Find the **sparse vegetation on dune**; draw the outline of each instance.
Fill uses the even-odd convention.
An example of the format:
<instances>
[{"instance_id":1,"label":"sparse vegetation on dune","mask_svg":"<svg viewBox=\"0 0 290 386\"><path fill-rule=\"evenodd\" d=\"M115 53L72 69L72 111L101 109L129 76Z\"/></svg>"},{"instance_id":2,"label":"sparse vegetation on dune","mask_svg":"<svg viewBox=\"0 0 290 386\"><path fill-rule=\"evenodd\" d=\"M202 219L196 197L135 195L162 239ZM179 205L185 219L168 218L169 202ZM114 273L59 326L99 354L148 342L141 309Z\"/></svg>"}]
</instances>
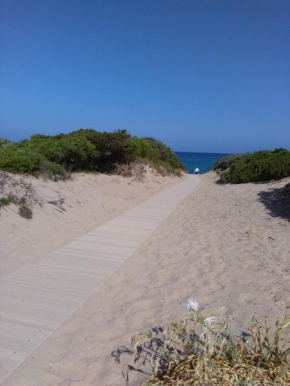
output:
<instances>
[{"instance_id":1,"label":"sparse vegetation on dune","mask_svg":"<svg viewBox=\"0 0 290 386\"><path fill-rule=\"evenodd\" d=\"M18 207L18 212L20 216L30 220L33 216L33 211L32 209L34 205L42 206L42 201L34 188L31 183L22 178L18 176L14 176L0 169L0 210L11 205Z\"/></svg>"},{"instance_id":2,"label":"sparse vegetation on dune","mask_svg":"<svg viewBox=\"0 0 290 386\"><path fill-rule=\"evenodd\" d=\"M162 173L171 172L177 172L185 169L184 165L180 162L174 152L162 143L152 138L139 138L132 136L125 130L121 130L113 132L99 132L89 129L82 129L68 134L61 134L54 136L34 135L28 140L24 140L19 143L12 143L1 138L0 147L0 169L13 173L25 173L37 176L41 174L46 175L50 178L65 178L73 171L87 171L112 172L116 170L119 165L126 165L138 160L149 163Z\"/></svg>"},{"instance_id":3,"label":"sparse vegetation on dune","mask_svg":"<svg viewBox=\"0 0 290 386\"><path fill-rule=\"evenodd\" d=\"M8 206L11 202L9 198L7 197L2 197L0 200L0 207L3 206Z\"/></svg>"},{"instance_id":4,"label":"sparse vegetation on dune","mask_svg":"<svg viewBox=\"0 0 290 386\"><path fill-rule=\"evenodd\" d=\"M33 212L31 208L26 204L24 203L19 206L19 215L24 218L29 219L31 219L33 216Z\"/></svg>"},{"instance_id":5,"label":"sparse vegetation on dune","mask_svg":"<svg viewBox=\"0 0 290 386\"><path fill-rule=\"evenodd\" d=\"M253 153L230 155L222 158L216 162L212 169L220 174L220 178L221 182L238 184L240 183L259 182L271 180L275 180L290 176L290 151L283 149L277 149L273 151L260 151Z\"/></svg>"},{"instance_id":6,"label":"sparse vegetation on dune","mask_svg":"<svg viewBox=\"0 0 290 386\"><path fill-rule=\"evenodd\" d=\"M140 333L132 339L136 358L136 362L150 362L154 374L141 386L182 386L199 385L214 386L218 385L227 386L255 386L286 385L290 384L290 349L289 332L290 322L287 316L280 324L278 320L272 332L266 322L263 324L254 317L247 333L235 338L231 333L226 320L221 317L206 316L199 309L198 303L189 298L187 306L190 314L176 323L171 323L167 329L159 327L153 328L147 333Z\"/></svg>"}]
</instances>

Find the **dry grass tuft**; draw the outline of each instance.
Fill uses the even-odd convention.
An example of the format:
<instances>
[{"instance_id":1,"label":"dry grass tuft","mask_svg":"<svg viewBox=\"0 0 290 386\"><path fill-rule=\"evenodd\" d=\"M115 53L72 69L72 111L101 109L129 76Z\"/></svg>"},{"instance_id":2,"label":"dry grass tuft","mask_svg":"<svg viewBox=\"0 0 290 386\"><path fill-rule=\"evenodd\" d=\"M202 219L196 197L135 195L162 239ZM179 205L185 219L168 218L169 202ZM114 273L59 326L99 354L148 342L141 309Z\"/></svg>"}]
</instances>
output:
<instances>
[{"instance_id":1,"label":"dry grass tuft","mask_svg":"<svg viewBox=\"0 0 290 386\"><path fill-rule=\"evenodd\" d=\"M290 385L290 342L285 333L290 329L290 319L286 316L282 322L277 321L272 334L266 320L264 324L254 318L248 332L237 338L231 334L226 320L221 317L205 317L199 309L197 303L190 299L187 305L189 315L178 322L170 324L166 330L159 328L153 328L147 334L141 333L132 338L136 360L150 356L151 365L153 369L153 375L141 386L181 386L202 385L213 386L217 385L228 386L247 386Z\"/></svg>"},{"instance_id":2,"label":"dry grass tuft","mask_svg":"<svg viewBox=\"0 0 290 386\"><path fill-rule=\"evenodd\" d=\"M32 208L36 205L42 206L42 202L31 182L26 180L21 177L10 174L0 169L0 209L12 204L18 207L18 214L22 217L29 219L33 218L33 213Z\"/></svg>"},{"instance_id":3,"label":"dry grass tuft","mask_svg":"<svg viewBox=\"0 0 290 386\"><path fill-rule=\"evenodd\" d=\"M31 208L26 204L23 204L19 206L19 210L18 212L20 216L27 219L31 219L33 216L33 212Z\"/></svg>"}]
</instances>

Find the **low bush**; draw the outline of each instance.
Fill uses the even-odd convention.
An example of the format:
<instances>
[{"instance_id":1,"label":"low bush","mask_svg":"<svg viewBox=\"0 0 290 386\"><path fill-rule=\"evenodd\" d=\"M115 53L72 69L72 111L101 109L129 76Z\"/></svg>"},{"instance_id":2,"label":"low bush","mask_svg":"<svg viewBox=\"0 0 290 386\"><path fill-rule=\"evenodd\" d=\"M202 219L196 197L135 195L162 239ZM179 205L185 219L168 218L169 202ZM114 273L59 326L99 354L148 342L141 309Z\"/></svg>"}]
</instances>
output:
<instances>
[{"instance_id":1,"label":"low bush","mask_svg":"<svg viewBox=\"0 0 290 386\"><path fill-rule=\"evenodd\" d=\"M222 172L226 170L234 163L239 160L243 158L246 154L232 154L225 156L220 159L212 166L212 170L220 172Z\"/></svg>"},{"instance_id":2,"label":"low bush","mask_svg":"<svg viewBox=\"0 0 290 386\"><path fill-rule=\"evenodd\" d=\"M7 139L3 138L0 138L0 148L3 147L9 146L11 143L11 141Z\"/></svg>"},{"instance_id":3,"label":"low bush","mask_svg":"<svg viewBox=\"0 0 290 386\"><path fill-rule=\"evenodd\" d=\"M93 130L82 130L86 132L91 141L97 149L99 153L98 159L95 160L95 169L106 172L110 172L114 171L117 165L126 163L134 160L134 157L132 157L132 149L130 143L131 136L127 132L126 130L120 130L113 132L105 132L101 133Z\"/></svg>"},{"instance_id":4,"label":"low bush","mask_svg":"<svg viewBox=\"0 0 290 386\"><path fill-rule=\"evenodd\" d=\"M127 164L139 159L146 159L151 161L158 166L164 165L173 170L184 170L184 166L178 159L174 152L159 141L152 138L139 138L130 136L126 130L120 130L113 132L99 132L89 129L81 129L69 134L61 134L54 136L47 136L38 134L31 136L30 140L24 140L19 143L9 143L9 145L2 139L3 146L0 146L0 169L13 173L28 173L36 176L41 174L53 178L63 178L72 171L81 171L79 170L112 172L116 169L117 165Z\"/></svg>"},{"instance_id":5,"label":"low bush","mask_svg":"<svg viewBox=\"0 0 290 386\"><path fill-rule=\"evenodd\" d=\"M85 131L81 130L67 135L62 134L55 136L33 135L29 141L25 141L21 144L25 147L37 152L45 157L47 167L52 169L52 173L56 165L67 171L79 170L84 167L89 168L90 161L96 158L99 154L97 151L95 146L87 138Z\"/></svg>"},{"instance_id":6,"label":"low bush","mask_svg":"<svg viewBox=\"0 0 290 386\"><path fill-rule=\"evenodd\" d=\"M241 183L258 182L271 180L275 180L290 176L290 152L285 149L277 149L273 151L260 151L250 154L237 155L224 157L214 165L213 169L219 172L224 171L221 175L222 182L227 182L237 184Z\"/></svg>"},{"instance_id":7,"label":"low bush","mask_svg":"<svg viewBox=\"0 0 290 386\"><path fill-rule=\"evenodd\" d=\"M151 147L149 143L146 139L135 137L131 137L129 143L130 150L129 151L129 159L133 161L139 158L149 158L151 149Z\"/></svg>"},{"instance_id":8,"label":"low bush","mask_svg":"<svg viewBox=\"0 0 290 386\"><path fill-rule=\"evenodd\" d=\"M8 147L0 148L0 169L13 173L25 173L34 174L40 170L41 166L44 162L44 158L41 154L31 150L23 148L20 144L14 144Z\"/></svg>"},{"instance_id":9,"label":"low bush","mask_svg":"<svg viewBox=\"0 0 290 386\"><path fill-rule=\"evenodd\" d=\"M225 386L284 385L290 384L290 348L289 333L290 321L287 316L281 323L277 321L272 334L268 325L253 318L248 332L236 337L230 332L227 321L221 317L207 316L199 310L198 303L190 299L187 305L190 314L178 322L170 324L166 330L160 327L153 328L146 333L141 333L131 339L134 345L135 361L150 362L153 369L153 374L142 386L175 386L206 385L210 386L221 385Z\"/></svg>"},{"instance_id":10,"label":"low bush","mask_svg":"<svg viewBox=\"0 0 290 386\"><path fill-rule=\"evenodd\" d=\"M150 145L150 149L146 158L159 163L162 162L166 164L172 168L173 169L185 170L185 165L181 163L175 153L168 147L162 143L162 142L150 137L151 138L144 138L149 144Z\"/></svg>"},{"instance_id":11,"label":"low bush","mask_svg":"<svg viewBox=\"0 0 290 386\"><path fill-rule=\"evenodd\" d=\"M11 202L9 198L7 197L2 197L0 200L0 206L6 206L10 205Z\"/></svg>"}]
</instances>

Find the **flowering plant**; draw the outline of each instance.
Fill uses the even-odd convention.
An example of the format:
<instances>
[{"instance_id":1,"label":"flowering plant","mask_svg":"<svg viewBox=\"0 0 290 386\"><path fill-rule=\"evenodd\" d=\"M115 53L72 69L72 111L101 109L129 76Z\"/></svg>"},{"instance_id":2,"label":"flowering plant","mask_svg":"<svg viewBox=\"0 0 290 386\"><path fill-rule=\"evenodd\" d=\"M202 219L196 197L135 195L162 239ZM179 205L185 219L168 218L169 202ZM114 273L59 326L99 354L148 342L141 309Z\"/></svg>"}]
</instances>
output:
<instances>
[{"instance_id":1,"label":"flowering plant","mask_svg":"<svg viewBox=\"0 0 290 386\"><path fill-rule=\"evenodd\" d=\"M143 386L187 386L191 385L254 386L286 385L290 384L290 341L285 339L285 332L290 326L290 321L287 315L281 323L277 321L272 335L268 326L253 318L248 333L235 338L230 332L227 321L221 316L207 316L201 311L197 301L189 299L185 306L190 313L178 322L172 323L165 329L159 327L151 328L149 332L136 335L132 340L137 361L141 358L150 357L150 362L154 373Z\"/></svg>"}]
</instances>

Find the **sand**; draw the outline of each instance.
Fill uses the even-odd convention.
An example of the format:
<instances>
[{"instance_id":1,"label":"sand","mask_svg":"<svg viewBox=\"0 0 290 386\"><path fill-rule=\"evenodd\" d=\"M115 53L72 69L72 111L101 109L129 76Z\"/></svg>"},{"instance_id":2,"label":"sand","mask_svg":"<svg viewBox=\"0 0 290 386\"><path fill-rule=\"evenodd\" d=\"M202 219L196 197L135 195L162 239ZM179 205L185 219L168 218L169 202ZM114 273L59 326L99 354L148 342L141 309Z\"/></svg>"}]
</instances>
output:
<instances>
[{"instance_id":1,"label":"sand","mask_svg":"<svg viewBox=\"0 0 290 386\"><path fill-rule=\"evenodd\" d=\"M116 175L94 174L83 173L73 174L71 180L61 181L44 180L40 178L15 176L10 174L5 174L7 177L1 195L7 197L9 193L26 198L33 210L33 218L28 220L19 216L18 211L18 206L12 205L0 208L0 233L1 247L0 278L27 263L41 258L100 225L132 208L163 189L180 181L179 177L157 175L150 167L146 167L144 175L136 174L132 177L123 177ZM52 201L57 201L64 198L64 202L61 207L48 203ZM2 174L0 180L4 180Z\"/></svg>"},{"instance_id":2,"label":"sand","mask_svg":"<svg viewBox=\"0 0 290 386\"><path fill-rule=\"evenodd\" d=\"M30 377L29 386L49 385L74 385L121 386L127 384L122 374L129 375L128 385L138 385L147 377L140 363L135 363L130 355L122 354L120 363L115 362L112 354L118 347L125 352L129 348L132 335L156 325L165 325L185 315L186 311L183 304L190 296L196 299L202 308L211 309L213 313L222 310L237 333L244 330L253 315L260 317L269 316L270 321L285 314L290 309L290 243L289 239L290 223L289 213L275 200L279 191L290 179L262 184L220 185L216 183L216 177L212 172L202 176L202 181L165 222L156 230L130 259L90 297L82 307L74 314L11 375L4 386L22 385L22 377Z\"/></svg>"}]
</instances>

